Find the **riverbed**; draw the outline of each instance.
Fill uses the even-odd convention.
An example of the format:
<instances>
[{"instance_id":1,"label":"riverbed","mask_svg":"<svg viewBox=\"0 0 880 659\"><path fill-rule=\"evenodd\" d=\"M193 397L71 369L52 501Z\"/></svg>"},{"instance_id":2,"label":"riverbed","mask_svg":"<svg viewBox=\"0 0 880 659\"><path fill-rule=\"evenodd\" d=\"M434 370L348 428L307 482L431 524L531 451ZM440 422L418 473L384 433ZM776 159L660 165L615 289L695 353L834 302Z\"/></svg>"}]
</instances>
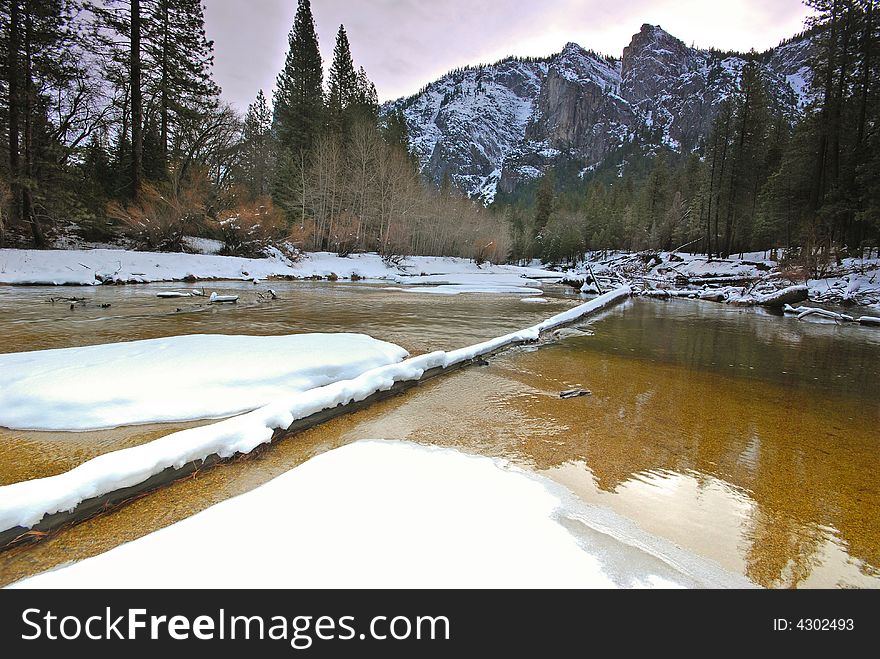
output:
<instances>
[{"instance_id":1,"label":"riverbed","mask_svg":"<svg viewBox=\"0 0 880 659\"><path fill-rule=\"evenodd\" d=\"M0 584L93 555L187 517L217 502L249 490L327 450L364 438L403 439L505 458L561 482L588 503L611 508L645 529L768 587L880 587L880 523L874 513L880 500L875 481L880 407L874 386L880 375L880 338L875 330L824 323L807 323L757 310L703 302L634 300L605 312L579 327L561 330L549 344L508 351L490 362L431 382L367 410L335 420L264 450L258 456L212 469L36 544L0 554ZM379 283L273 282L278 300L249 283L223 282L213 289L242 296L239 305L217 307L197 298L159 300L156 293L177 289L172 285L55 289L0 288L0 316L5 352L55 348L183 334L217 333L265 335L323 331L358 331L402 345L413 353L461 347L528 326L583 301L570 289L547 286L547 304L529 303L514 295L441 295L393 290ZM126 428L97 433L28 433L0 430L0 484L57 474L104 452L142 443L194 424ZM562 401L558 393L569 388L589 389L591 396ZM69 302L68 297L87 298L88 304Z\"/></svg>"}]
</instances>

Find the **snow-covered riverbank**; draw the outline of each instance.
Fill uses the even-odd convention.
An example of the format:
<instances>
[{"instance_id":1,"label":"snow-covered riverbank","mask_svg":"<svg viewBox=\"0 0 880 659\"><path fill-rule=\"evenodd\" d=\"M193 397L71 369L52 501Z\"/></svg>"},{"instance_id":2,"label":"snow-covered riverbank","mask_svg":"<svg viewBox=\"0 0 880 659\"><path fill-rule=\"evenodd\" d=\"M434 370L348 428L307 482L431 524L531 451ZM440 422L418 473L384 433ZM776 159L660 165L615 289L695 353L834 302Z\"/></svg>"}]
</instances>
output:
<instances>
[{"instance_id":1,"label":"snow-covered riverbank","mask_svg":"<svg viewBox=\"0 0 880 659\"><path fill-rule=\"evenodd\" d=\"M540 279L559 281L559 275L542 269L488 264L479 265L466 259L433 257L409 257L397 265L386 263L378 254L358 254L343 258L331 253L306 253L300 261L293 262L274 250L270 258L256 259L195 254L140 252L110 249L37 251L0 249L0 283L19 285L92 286L104 283L147 283L164 281L263 280L274 278L309 279L359 279L417 286L419 291L443 294L470 292L533 294L540 291Z\"/></svg>"},{"instance_id":2,"label":"snow-covered riverbank","mask_svg":"<svg viewBox=\"0 0 880 659\"><path fill-rule=\"evenodd\" d=\"M744 305L761 303L762 297L793 286L806 286L810 301L820 303L862 306L880 309L880 258L859 259L853 258L843 259L840 265L830 265L823 277L816 279L805 278L801 270L781 266L779 262L768 259L765 252L745 254L740 258L710 260L705 256L682 253L596 253L589 254L585 262L564 273L566 279L573 282L584 281L586 290L593 290L592 274L602 281L618 282L621 278L636 284L637 291L652 295L670 291L674 297L692 296Z\"/></svg>"},{"instance_id":3,"label":"snow-covered riverbank","mask_svg":"<svg viewBox=\"0 0 880 659\"><path fill-rule=\"evenodd\" d=\"M633 524L607 510L580 504L559 486L500 461L406 443L369 441L356 443L319 456L254 491L222 503L174 525L96 557L19 583L24 588L334 588L485 588L748 587L748 580L637 529Z\"/></svg>"}]
</instances>

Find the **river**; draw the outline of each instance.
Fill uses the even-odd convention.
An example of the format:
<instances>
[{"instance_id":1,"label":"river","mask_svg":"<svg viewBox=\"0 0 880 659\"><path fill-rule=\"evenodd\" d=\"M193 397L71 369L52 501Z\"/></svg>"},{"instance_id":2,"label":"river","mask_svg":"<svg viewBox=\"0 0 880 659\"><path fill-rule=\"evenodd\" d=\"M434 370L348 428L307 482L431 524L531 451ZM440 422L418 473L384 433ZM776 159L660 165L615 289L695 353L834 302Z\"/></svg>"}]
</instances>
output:
<instances>
[{"instance_id":1,"label":"river","mask_svg":"<svg viewBox=\"0 0 880 659\"><path fill-rule=\"evenodd\" d=\"M802 322L761 311L703 302L633 300L589 320L579 327L561 330L551 343L504 352L485 367L474 367L430 382L402 395L279 443L255 457L212 469L36 544L0 554L0 583L7 583L75 559L91 556L184 518L219 501L250 490L321 452L364 438L401 439L456 448L513 461L564 484L587 503L611 508L645 529L768 587L880 587L880 534L877 449L880 406L874 384L880 380L880 333L862 327ZM209 307L198 299L158 300L157 291L178 290L171 285L79 289L0 289L0 319L6 352L54 348L182 334L213 333L277 334L322 331L358 331L402 345L414 353L461 347L536 323L577 303L581 297L563 287L548 287L548 304L529 304L514 296L471 295L445 296L387 290L385 285L311 282L272 283L280 300L259 299L266 286L225 282L213 288L243 296L238 306ZM27 433L0 429L0 484L60 473L100 453L144 442L194 424L116 429L97 433ZM592 396L562 401L558 392L575 387L589 389ZM56 298L87 297L85 306Z\"/></svg>"}]
</instances>

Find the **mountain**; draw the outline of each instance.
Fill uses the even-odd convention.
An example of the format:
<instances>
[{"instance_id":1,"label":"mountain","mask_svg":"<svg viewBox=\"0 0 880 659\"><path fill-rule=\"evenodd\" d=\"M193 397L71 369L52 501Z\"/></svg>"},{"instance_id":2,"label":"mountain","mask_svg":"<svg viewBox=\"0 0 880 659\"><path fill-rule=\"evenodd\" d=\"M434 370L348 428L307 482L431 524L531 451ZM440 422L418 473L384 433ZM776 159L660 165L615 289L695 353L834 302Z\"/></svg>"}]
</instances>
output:
<instances>
[{"instance_id":1,"label":"mountain","mask_svg":"<svg viewBox=\"0 0 880 659\"><path fill-rule=\"evenodd\" d=\"M465 193L491 204L498 190L509 193L528 180L541 177L547 169L563 162L581 167L581 175L601 165L607 157L628 142L636 141L648 148L664 145L677 152L692 152L708 134L721 102L731 94L747 56L690 47L657 26L644 24L618 59L601 55L570 42L560 53L543 59L507 59L495 64L458 69L430 84L417 94L384 105L383 113L402 111L407 121L412 149L418 158L425 176L439 185L446 177ZM793 122L808 104L812 37L805 33L757 56L774 106Z\"/></svg>"}]
</instances>

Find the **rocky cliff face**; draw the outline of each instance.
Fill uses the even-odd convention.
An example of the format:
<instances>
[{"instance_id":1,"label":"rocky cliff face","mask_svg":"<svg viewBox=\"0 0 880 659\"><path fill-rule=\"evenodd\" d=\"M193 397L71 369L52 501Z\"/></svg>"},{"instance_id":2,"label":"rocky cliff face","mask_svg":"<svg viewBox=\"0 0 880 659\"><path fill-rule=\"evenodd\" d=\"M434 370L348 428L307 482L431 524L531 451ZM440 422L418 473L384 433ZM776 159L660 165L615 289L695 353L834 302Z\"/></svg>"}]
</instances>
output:
<instances>
[{"instance_id":1,"label":"rocky cliff face","mask_svg":"<svg viewBox=\"0 0 880 659\"><path fill-rule=\"evenodd\" d=\"M446 176L463 191L490 204L498 190L510 192L523 182L538 177L562 159L580 164L587 172L627 141L638 140L649 146L662 144L681 153L693 150L708 133L721 102L732 92L746 59L691 48L657 26L643 25L619 59L599 55L570 42L558 55L536 61L507 60L498 64L456 71L427 86L419 95L386 104L384 112L402 110L407 120L412 146L427 177L439 184ZM774 104L794 120L808 102L810 37L802 37L762 55L760 61Z\"/></svg>"}]
</instances>

